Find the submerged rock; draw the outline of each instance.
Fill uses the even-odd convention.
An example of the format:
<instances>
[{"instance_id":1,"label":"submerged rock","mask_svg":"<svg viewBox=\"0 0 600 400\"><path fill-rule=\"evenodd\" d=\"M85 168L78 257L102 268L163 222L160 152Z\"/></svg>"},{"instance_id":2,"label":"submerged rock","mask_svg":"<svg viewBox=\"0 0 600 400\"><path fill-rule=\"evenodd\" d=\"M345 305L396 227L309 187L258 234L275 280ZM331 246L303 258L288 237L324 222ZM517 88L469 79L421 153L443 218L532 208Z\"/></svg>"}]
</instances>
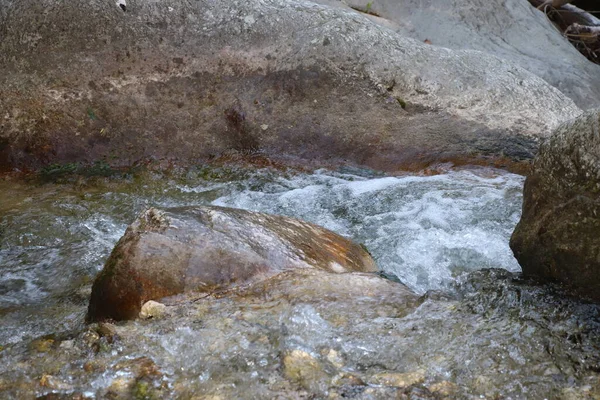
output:
<instances>
[{"instance_id":1,"label":"submerged rock","mask_svg":"<svg viewBox=\"0 0 600 400\"><path fill-rule=\"evenodd\" d=\"M397 373L379 373L372 376L370 380L370 383L386 386L391 386L403 388L423 382L425 378L425 374L424 371L415 371L417 372Z\"/></svg>"},{"instance_id":2,"label":"submerged rock","mask_svg":"<svg viewBox=\"0 0 600 400\"><path fill-rule=\"evenodd\" d=\"M522 217L511 238L510 245L525 274L559 281L571 287L584 296L600 301L600 110L594 110L559 127L550 139L541 146L539 154L536 158L530 174L525 181Z\"/></svg>"},{"instance_id":3,"label":"submerged rock","mask_svg":"<svg viewBox=\"0 0 600 400\"><path fill-rule=\"evenodd\" d=\"M127 230L116 246L94 283L87 317L89 321L108 319L120 320L136 318L145 302L189 291L211 292L267 278L278 273L299 268L315 268L335 273L356 271L375 272L377 268L372 258L363 247L319 226L290 218L221 207L188 207L162 211L151 209L143 213Z\"/></svg>"},{"instance_id":4,"label":"submerged rock","mask_svg":"<svg viewBox=\"0 0 600 400\"><path fill-rule=\"evenodd\" d=\"M332 379L324 371L323 367L315 357L305 351L294 349L285 354L282 361L285 377L301 386L309 388L313 385L317 387L316 390L318 390L318 386L323 385L327 389L327 381Z\"/></svg>"},{"instance_id":5,"label":"submerged rock","mask_svg":"<svg viewBox=\"0 0 600 400\"><path fill-rule=\"evenodd\" d=\"M581 111L570 99L533 74L509 62L478 51L449 49L421 43L381 26L352 11L324 6L305 0L279 0L231 2L132 2L124 10L111 1L1 1L0 13L0 119L0 168L37 167L56 162L91 162L102 159L121 165L152 157L185 161L207 159L231 149L246 153L260 151L269 156L290 155L316 161L348 161L379 169L420 168L438 162L507 164L532 158L537 148L536 139Z\"/></svg>"}]
</instances>

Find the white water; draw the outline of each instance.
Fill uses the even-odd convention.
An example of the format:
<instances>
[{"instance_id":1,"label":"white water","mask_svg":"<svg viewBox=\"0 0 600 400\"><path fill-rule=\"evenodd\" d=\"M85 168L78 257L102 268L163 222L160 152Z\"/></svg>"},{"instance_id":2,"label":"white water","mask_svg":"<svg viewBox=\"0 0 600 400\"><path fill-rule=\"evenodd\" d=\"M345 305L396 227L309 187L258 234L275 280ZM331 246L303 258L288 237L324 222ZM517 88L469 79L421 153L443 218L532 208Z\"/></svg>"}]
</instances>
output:
<instances>
[{"instance_id":1,"label":"white water","mask_svg":"<svg viewBox=\"0 0 600 400\"><path fill-rule=\"evenodd\" d=\"M420 176L369 178L354 175L329 173L322 171L315 174L277 180L259 190L247 189L232 192L215 200L211 204L292 216L318 224L366 245L383 271L396 275L401 281L419 293L432 289L443 289L458 273L485 268L502 268L512 271L521 271L508 246L510 235L520 217L523 178L517 175L497 172L492 176L484 176L489 170L476 172L463 171L428 177Z\"/></svg>"}]
</instances>

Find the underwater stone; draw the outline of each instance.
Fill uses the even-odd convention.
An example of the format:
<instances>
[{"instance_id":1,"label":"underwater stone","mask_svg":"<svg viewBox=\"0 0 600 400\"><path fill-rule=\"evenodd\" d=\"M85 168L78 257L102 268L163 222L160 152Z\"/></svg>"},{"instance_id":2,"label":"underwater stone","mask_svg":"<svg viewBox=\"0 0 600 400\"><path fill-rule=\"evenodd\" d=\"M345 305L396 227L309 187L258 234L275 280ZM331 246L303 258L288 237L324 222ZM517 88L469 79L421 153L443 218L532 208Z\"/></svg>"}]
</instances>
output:
<instances>
[{"instance_id":1,"label":"underwater stone","mask_svg":"<svg viewBox=\"0 0 600 400\"><path fill-rule=\"evenodd\" d=\"M396 373L388 372L376 374L371 377L370 383L388 386L403 388L420 383L424 381L425 377L424 371L413 371L415 372L400 373Z\"/></svg>"},{"instance_id":2,"label":"underwater stone","mask_svg":"<svg viewBox=\"0 0 600 400\"><path fill-rule=\"evenodd\" d=\"M133 319L139 316L142 305L148 301L191 291L211 293L215 291L262 280L282 272L297 269L314 268L334 273L353 272L375 272L377 268L371 256L358 244L319 226L291 218L222 207L186 207L161 211L154 209L147 210L129 227L112 252L103 269L94 282L87 317L89 322L110 319L116 320Z\"/></svg>"},{"instance_id":3,"label":"underwater stone","mask_svg":"<svg viewBox=\"0 0 600 400\"><path fill-rule=\"evenodd\" d=\"M317 359L307 352L299 349L295 349L286 353L283 358L283 366L285 376L292 381L297 383L304 387L308 388L318 386L318 384L328 380L328 377L321 364Z\"/></svg>"}]
</instances>

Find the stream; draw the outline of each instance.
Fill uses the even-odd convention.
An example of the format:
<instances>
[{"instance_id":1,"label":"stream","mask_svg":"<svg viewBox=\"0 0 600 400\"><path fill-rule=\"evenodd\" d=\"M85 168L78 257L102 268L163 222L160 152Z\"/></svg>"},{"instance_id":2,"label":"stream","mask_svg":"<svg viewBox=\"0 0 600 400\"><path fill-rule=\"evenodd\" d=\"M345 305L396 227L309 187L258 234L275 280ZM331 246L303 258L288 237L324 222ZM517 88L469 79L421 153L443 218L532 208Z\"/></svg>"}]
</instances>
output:
<instances>
[{"instance_id":1,"label":"stream","mask_svg":"<svg viewBox=\"0 0 600 400\"><path fill-rule=\"evenodd\" d=\"M507 243L520 215L524 177L498 170L483 168L456 170L433 176L419 175L386 176L369 170L351 169L305 173L284 170L229 167L199 167L175 174L147 171L115 178L71 178L58 182L0 181L0 398L274 398L389 398L400 394L415 398L598 398L600 394L600 314L598 306L570 299L560 288L524 280ZM387 279L401 282L420 296L418 304L407 306L360 298L350 301L314 299L290 301L275 291L270 299L247 297L213 298L195 303L193 309L172 305L169 318L118 323L110 335L97 334L83 323L92 281L129 223L145 208L211 204L291 216L316 223L365 245Z\"/></svg>"}]
</instances>

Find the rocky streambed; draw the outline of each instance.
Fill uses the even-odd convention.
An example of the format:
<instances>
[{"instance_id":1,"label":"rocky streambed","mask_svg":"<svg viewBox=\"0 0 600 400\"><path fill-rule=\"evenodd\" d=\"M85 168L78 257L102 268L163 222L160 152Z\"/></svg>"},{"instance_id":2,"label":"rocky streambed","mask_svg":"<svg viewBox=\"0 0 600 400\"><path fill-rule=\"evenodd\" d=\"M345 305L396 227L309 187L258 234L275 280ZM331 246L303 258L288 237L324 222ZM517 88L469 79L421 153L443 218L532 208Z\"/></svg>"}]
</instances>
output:
<instances>
[{"instance_id":1,"label":"rocky streambed","mask_svg":"<svg viewBox=\"0 0 600 400\"><path fill-rule=\"evenodd\" d=\"M600 152L598 111L581 112L598 104L598 69L575 51L538 10L521 0L482 5L480 0L427 2L270 0L223 2L140 2L0 0L0 173L40 170L38 179L0 177L0 398L82 399L386 398L600 398L600 308L582 298L598 299ZM555 285L532 281L534 276L559 281L581 297L577 300ZM412 174L392 176L349 165L389 172L408 171ZM210 241L181 229L183 225L209 235ZM527 179L491 167L516 172L532 171ZM222 163L247 157L255 163ZM173 172L171 162L189 167ZM195 262L210 253L209 264ZM140 263L126 264L133 254ZM118 174L112 168L133 168Z\"/></svg>"},{"instance_id":2,"label":"rocky streambed","mask_svg":"<svg viewBox=\"0 0 600 400\"><path fill-rule=\"evenodd\" d=\"M369 170L314 171L310 173L284 170L229 167L199 168L171 174L148 171L111 178L69 178L59 183L1 182L0 313L0 394L8 398L328 398L597 398L600 394L600 320L599 307L571 298L559 288L522 279L507 242L520 216L523 177L492 169L450 171L436 175L384 176ZM363 244L378 263L381 273L330 274L319 270L290 271L236 290L179 295L161 301L167 306L150 312L152 319L84 325L92 280L129 223L144 209L211 204L286 215L316 223Z\"/></svg>"}]
</instances>

